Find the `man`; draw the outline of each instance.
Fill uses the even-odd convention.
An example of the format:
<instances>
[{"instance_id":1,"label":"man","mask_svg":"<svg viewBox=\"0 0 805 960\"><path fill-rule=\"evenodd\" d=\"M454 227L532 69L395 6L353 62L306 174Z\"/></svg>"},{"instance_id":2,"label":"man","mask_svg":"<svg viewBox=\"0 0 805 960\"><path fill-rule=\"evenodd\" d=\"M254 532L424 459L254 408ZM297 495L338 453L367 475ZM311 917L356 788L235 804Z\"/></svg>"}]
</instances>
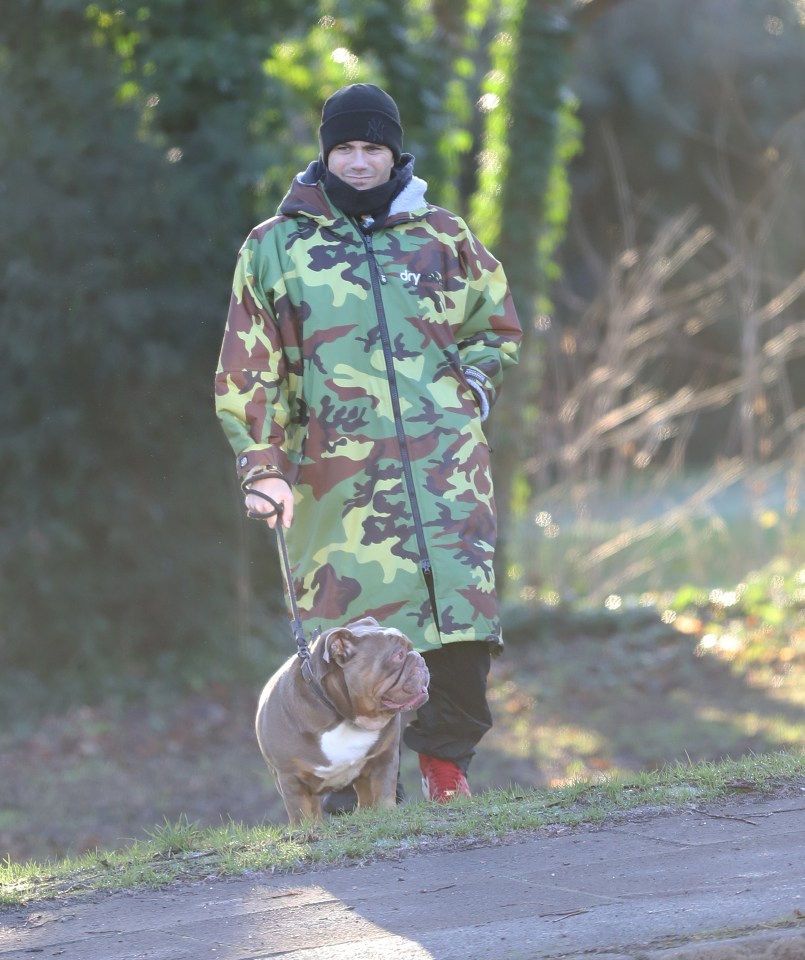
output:
<instances>
[{"instance_id":1,"label":"man","mask_svg":"<svg viewBox=\"0 0 805 960\"><path fill-rule=\"evenodd\" d=\"M373 84L352 84L337 91L323 104L319 158L295 179L276 216L254 228L240 251L216 383L216 410L236 455L238 475L281 505L300 616L308 630L327 629L368 615L407 634L425 658L431 674L430 698L404 732L405 744L418 753L426 798L439 802L470 793L466 775L476 744L492 724L485 693L492 649L502 645L493 570L496 523L487 443L482 426L506 370L516 363L521 332L502 268L458 216L425 202L426 183L413 175L414 157L402 152L403 133L396 103ZM266 501L247 494L246 505L251 512L269 512Z\"/></svg>"}]
</instances>

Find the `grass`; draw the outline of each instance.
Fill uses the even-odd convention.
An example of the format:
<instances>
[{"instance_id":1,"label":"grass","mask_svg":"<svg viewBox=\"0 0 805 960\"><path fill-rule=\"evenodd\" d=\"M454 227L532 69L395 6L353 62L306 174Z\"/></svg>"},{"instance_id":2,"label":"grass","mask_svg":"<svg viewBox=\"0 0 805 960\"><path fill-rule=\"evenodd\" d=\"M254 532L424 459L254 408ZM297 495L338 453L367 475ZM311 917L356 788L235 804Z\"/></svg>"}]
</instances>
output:
<instances>
[{"instance_id":1,"label":"grass","mask_svg":"<svg viewBox=\"0 0 805 960\"><path fill-rule=\"evenodd\" d=\"M526 601L543 599L566 602L569 598L586 606L600 607L609 599L679 591L691 584L725 589L744 580L751 571L763 569L781 557L796 558L805 556L805 512L799 508L797 491L792 492L791 465L787 460L747 475L732 464L670 478L630 473L626 481L603 480L574 484L570 478L540 491L538 498L521 509L514 530L510 564L507 571L511 595Z\"/></svg>"},{"instance_id":2,"label":"grass","mask_svg":"<svg viewBox=\"0 0 805 960\"><path fill-rule=\"evenodd\" d=\"M477 795L518 783L525 790L559 788L605 775L615 782L634 782L640 771L661 769L681 761L691 764L799 750L805 739L805 580L800 553L799 564L781 557L732 585L685 587L605 605L518 603L505 613L506 654L493 664L489 695L495 724L482 742L471 769L471 786ZM14 862L72 860L96 850L128 850L138 840L158 838L142 828L159 822L163 846L171 847L166 831L178 826L184 844L189 822L215 829L227 824L284 824L282 805L253 740L253 705L267 665L246 684L226 685L212 678L194 694L167 690L145 678L132 685L135 703L112 698L92 707L79 700L69 711L44 713L27 704L0 733L0 781L6 784L0 804L0 863L7 854ZM418 793L419 772L414 753L403 750L402 780L410 796ZM246 852L233 845L228 860L239 869ZM10 681L4 676L0 696L3 702Z\"/></svg>"},{"instance_id":3,"label":"grass","mask_svg":"<svg viewBox=\"0 0 805 960\"><path fill-rule=\"evenodd\" d=\"M410 802L393 811L368 810L317 824L247 827L233 822L218 828L204 829L183 817L175 822L165 822L147 833L148 839L118 851L100 851L56 862L0 863L0 907L17 907L38 900L139 888L161 888L179 882L236 876L258 871L295 872L320 865L360 862L459 846L495 843L550 829L572 829L606 822L636 812L660 812L683 808L693 803L711 803L739 793L769 793L788 787L805 785L805 755L793 751L712 763L668 765L660 770L627 777L618 775L584 778L554 789L524 790L514 786L504 790L491 790L470 800L461 799L444 808L422 802Z\"/></svg>"}]
</instances>

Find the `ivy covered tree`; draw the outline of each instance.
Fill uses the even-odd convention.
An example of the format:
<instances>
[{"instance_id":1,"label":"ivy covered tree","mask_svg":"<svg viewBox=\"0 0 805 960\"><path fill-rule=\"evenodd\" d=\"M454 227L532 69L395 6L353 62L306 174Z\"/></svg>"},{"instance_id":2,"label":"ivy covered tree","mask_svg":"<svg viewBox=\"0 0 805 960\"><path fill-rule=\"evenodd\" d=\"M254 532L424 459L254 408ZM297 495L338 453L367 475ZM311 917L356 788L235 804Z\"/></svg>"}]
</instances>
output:
<instances>
[{"instance_id":1,"label":"ivy covered tree","mask_svg":"<svg viewBox=\"0 0 805 960\"><path fill-rule=\"evenodd\" d=\"M97 655L138 657L191 646L232 620L221 583L233 583L232 550L219 547L230 498L222 475L211 466L219 440L210 410L210 382L226 299L226 279L247 220L249 133L247 100L237 101L261 67L255 45L249 60L233 40L212 44L196 24L195 43L182 32L181 4L162 3L158 12L141 7L135 20L72 0L48 4L9 0L0 23L0 68L4 93L0 107L0 172L9 215L0 222L0 346L7 371L0 417L0 459L4 462L0 556L0 652L18 663L66 665ZM147 35L154 59L137 59ZM177 17L169 28L156 14L167 12Z\"/></svg>"}]
</instances>

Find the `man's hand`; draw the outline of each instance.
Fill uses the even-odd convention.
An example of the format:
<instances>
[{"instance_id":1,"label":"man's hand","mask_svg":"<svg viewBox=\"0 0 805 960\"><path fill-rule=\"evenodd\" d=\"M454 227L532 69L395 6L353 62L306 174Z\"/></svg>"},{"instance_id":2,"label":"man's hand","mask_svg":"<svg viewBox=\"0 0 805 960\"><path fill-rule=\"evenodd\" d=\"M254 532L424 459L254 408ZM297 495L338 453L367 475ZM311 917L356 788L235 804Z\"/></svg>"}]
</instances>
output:
<instances>
[{"instance_id":1,"label":"man's hand","mask_svg":"<svg viewBox=\"0 0 805 960\"><path fill-rule=\"evenodd\" d=\"M266 495L282 507L282 520L284 528L290 528L293 518L294 500L292 491L286 481L278 477L268 477L249 482L248 486L252 489ZM249 492L245 499L246 511L251 514L267 514L266 521L272 530L276 525L277 515L271 502Z\"/></svg>"}]
</instances>

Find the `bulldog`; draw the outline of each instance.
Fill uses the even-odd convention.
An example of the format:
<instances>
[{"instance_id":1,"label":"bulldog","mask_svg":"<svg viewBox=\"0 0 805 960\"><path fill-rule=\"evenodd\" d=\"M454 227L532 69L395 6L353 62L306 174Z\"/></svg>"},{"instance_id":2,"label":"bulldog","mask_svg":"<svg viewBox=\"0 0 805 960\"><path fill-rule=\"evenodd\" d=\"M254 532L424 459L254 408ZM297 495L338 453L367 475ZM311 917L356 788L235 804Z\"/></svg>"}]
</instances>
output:
<instances>
[{"instance_id":1,"label":"bulldog","mask_svg":"<svg viewBox=\"0 0 805 960\"><path fill-rule=\"evenodd\" d=\"M429 673L425 662L407 637L398 630L381 626L374 618L367 617L342 627L327 630L312 642L308 661L292 656L269 680L261 692L255 725L260 750L278 785L290 822L321 818L321 794L354 784L359 807L378 805L394 808L398 768L402 713L419 708L428 698Z\"/></svg>"}]
</instances>

